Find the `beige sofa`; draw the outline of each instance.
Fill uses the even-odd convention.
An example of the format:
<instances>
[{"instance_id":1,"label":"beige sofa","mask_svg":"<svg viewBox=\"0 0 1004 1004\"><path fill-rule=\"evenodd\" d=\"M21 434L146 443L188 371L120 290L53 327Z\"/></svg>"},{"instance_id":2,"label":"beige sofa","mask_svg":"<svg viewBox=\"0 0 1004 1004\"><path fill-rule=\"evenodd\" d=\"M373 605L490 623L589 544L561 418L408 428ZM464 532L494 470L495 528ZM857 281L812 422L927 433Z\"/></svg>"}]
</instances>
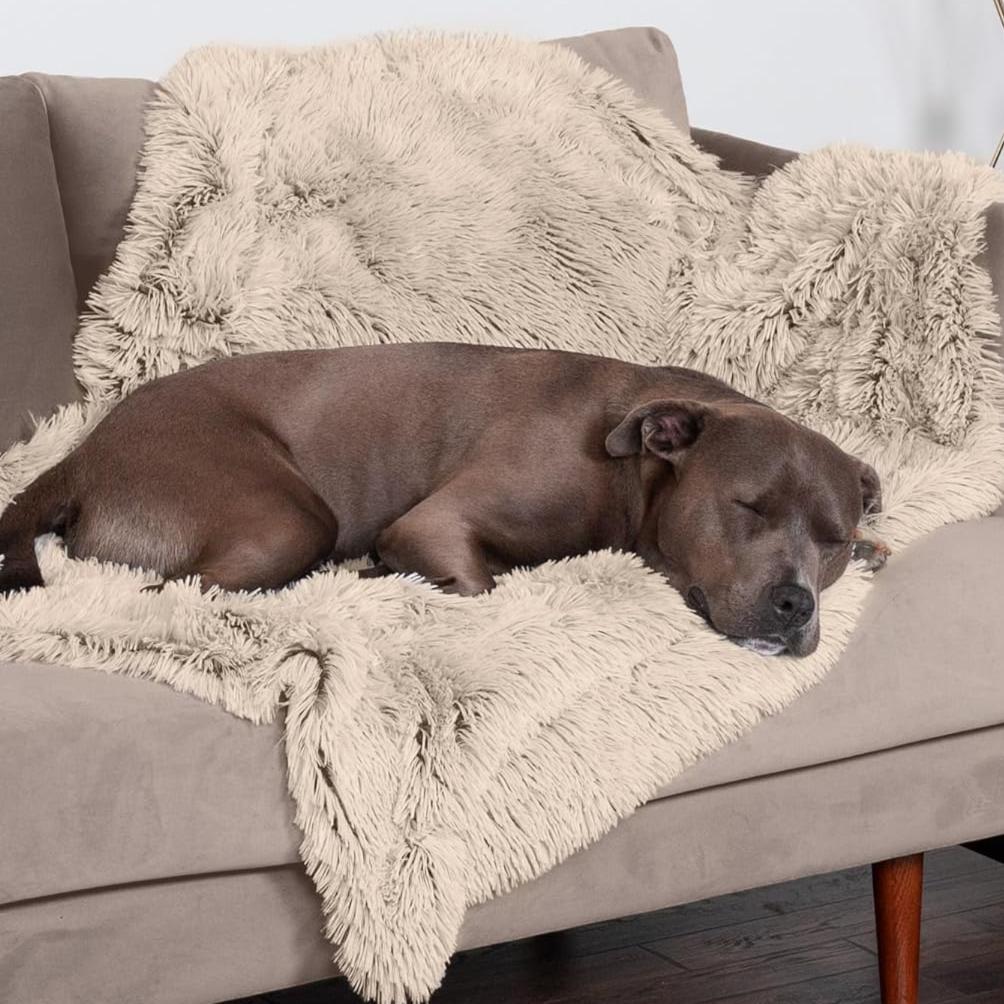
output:
<instances>
[{"instance_id":1,"label":"beige sofa","mask_svg":"<svg viewBox=\"0 0 1004 1004\"><path fill-rule=\"evenodd\" d=\"M460 947L483 945L864 863L898 859L875 870L883 920L882 948L887 1004L910 1003L920 858L914 852L1004 833L1004 517L946 527L894 559L878 580L855 636L828 679L786 712L687 772L601 841L529 885L469 911ZM157 684L51 666L7 664L0 666L0 996L6 1004L205 1004L334 975L317 900L299 862L277 728L256 727ZM76 314L96 277L112 260L133 190L143 107L154 85L139 79L86 79L30 74L0 81L0 448L22 434L29 411L40 415L76 395L70 356ZM670 39L649 28L562 40L588 59L611 69L683 127L689 127L682 86ZM732 168L762 176L796 154L696 129L691 134ZM989 211L988 268L1004 273L1004 209Z\"/></svg>"}]
</instances>

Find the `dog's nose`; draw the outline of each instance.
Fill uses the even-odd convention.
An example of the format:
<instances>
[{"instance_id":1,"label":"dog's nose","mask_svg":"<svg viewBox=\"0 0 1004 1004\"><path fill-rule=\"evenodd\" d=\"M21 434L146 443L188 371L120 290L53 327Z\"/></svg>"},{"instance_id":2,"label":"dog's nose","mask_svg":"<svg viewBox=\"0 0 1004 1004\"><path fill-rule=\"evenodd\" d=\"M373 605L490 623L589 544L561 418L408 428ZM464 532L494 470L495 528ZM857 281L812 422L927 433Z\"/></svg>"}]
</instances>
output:
<instances>
[{"instance_id":1,"label":"dog's nose","mask_svg":"<svg viewBox=\"0 0 1004 1004\"><path fill-rule=\"evenodd\" d=\"M783 584L773 588L771 592L771 603L774 611L781 624L785 628L797 628L802 626L810 620L815 608L814 597L810 591L796 584Z\"/></svg>"}]
</instances>

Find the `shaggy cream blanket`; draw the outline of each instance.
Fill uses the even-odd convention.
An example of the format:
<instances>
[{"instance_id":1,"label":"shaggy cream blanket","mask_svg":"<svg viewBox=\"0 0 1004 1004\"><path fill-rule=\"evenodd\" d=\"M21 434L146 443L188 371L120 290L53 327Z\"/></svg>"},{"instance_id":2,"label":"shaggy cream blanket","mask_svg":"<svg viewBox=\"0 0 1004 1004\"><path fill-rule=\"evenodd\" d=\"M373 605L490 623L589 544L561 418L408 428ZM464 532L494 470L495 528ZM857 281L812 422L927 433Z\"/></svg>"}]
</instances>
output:
<instances>
[{"instance_id":1,"label":"shaggy cream blanket","mask_svg":"<svg viewBox=\"0 0 1004 1004\"><path fill-rule=\"evenodd\" d=\"M413 35L300 51L207 48L190 53L169 73L149 114L140 185L116 262L94 291L76 342L76 364L88 404L62 410L0 463L0 505L71 447L109 405L146 380L232 352L430 339L556 347L703 368L813 426L877 466L886 490L879 532L897 548L945 522L984 515L997 505L1004 453L989 346L998 329L988 277L978 266L985 205L1004 196L998 176L962 158L832 148L802 158L759 186L727 172L621 84L562 49L502 38ZM870 586L863 570L853 569L823 597L823 642L813 657L765 659L717 637L686 609L678 595L631 556L603 552L506 576L492 595L460 600L408 579L360 581L349 569L326 569L278 594L202 594L191 584L172 584L160 595L139 591L149 574L68 559L54 540L39 545L48 587L0 601L0 653L156 679L260 723L285 713L289 783L303 835L302 855L319 892L337 963L361 992L386 1003L425 999L441 980L467 906L529 880L604 833L686 766L789 702L835 663Z\"/></svg>"}]
</instances>

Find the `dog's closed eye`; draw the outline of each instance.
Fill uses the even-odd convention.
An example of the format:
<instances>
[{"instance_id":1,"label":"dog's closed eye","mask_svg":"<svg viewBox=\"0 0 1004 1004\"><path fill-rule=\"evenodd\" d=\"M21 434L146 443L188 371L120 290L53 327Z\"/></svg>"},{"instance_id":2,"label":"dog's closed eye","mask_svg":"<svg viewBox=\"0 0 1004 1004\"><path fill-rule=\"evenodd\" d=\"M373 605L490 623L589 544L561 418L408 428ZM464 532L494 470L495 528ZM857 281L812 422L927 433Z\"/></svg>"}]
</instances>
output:
<instances>
[{"instance_id":1,"label":"dog's closed eye","mask_svg":"<svg viewBox=\"0 0 1004 1004\"><path fill-rule=\"evenodd\" d=\"M735 504L742 509L762 519L767 519L761 508L755 503L745 501L738 499L733 499Z\"/></svg>"}]
</instances>

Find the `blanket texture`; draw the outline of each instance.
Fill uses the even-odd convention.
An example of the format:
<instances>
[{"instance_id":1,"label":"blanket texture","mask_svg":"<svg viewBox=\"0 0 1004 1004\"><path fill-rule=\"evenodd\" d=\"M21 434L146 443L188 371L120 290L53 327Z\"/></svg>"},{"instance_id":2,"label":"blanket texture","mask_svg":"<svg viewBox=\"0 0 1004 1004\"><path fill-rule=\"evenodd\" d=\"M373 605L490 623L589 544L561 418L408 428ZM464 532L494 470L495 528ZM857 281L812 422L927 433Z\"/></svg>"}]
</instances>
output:
<instances>
[{"instance_id":1,"label":"blanket texture","mask_svg":"<svg viewBox=\"0 0 1004 1004\"><path fill-rule=\"evenodd\" d=\"M618 82L562 49L499 37L406 35L301 51L215 47L191 52L167 76L149 112L140 184L116 262L93 292L74 347L86 404L63 409L0 462L0 506L72 447L113 403L145 381L222 355L264 350L430 339L570 349L707 370L817 429L875 465L884 480L886 510L877 529L896 549L945 522L984 515L998 505L1004 453L991 344L999 331L988 277L979 266L985 206L1004 197L999 177L959 156L892 154L842 146L805 156L759 185L726 171ZM440 982L467 907L534 877L600 836L686 766L788 703L836 662L870 585L857 567L823 596L821 646L809 659L765 659L717 637L633 556L603 552L505 576L493 594L462 600L407 578L361 581L347 568L327 568L277 594L201 594L193 583L170 584L161 595L140 591L150 574L67 558L55 540L39 543L47 586L0 601L0 655L104 669L158 680L260 723L284 713L290 791L337 963L360 992L385 1004L425 999Z\"/></svg>"}]
</instances>

